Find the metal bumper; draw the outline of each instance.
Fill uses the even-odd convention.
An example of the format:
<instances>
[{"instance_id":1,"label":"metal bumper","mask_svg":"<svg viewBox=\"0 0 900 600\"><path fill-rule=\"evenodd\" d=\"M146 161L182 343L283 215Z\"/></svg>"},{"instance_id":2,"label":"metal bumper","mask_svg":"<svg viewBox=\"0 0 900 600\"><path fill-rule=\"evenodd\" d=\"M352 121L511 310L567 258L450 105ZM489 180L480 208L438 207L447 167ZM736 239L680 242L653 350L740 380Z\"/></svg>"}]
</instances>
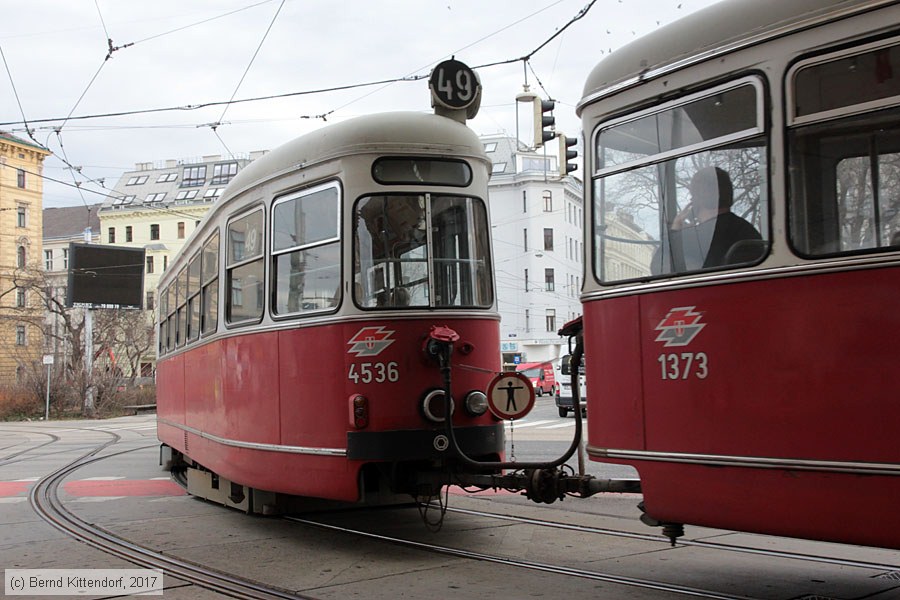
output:
<instances>
[{"instance_id":1,"label":"metal bumper","mask_svg":"<svg viewBox=\"0 0 900 600\"><path fill-rule=\"evenodd\" d=\"M451 458L455 456L449 445L445 429L441 427L433 429L374 431L353 431L347 433L347 458L353 460L378 461L409 461L433 459ZM500 455L505 450L505 441L503 423L493 425L466 427L454 427L454 435L459 445L468 456L474 457Z\"/></svg>"}]
</instances>

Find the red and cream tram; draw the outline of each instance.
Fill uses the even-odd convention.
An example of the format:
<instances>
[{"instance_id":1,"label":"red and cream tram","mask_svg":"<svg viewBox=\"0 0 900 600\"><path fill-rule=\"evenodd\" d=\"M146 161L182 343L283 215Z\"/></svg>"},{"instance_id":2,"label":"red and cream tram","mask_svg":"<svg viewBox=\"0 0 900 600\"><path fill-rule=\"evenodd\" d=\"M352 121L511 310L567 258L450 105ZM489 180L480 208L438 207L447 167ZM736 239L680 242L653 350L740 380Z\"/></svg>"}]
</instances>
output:
<instances>
[{"instance_id":1,"label":"red and cream tram","mask_svg":"<svg viewBox=\"0 0 900 600\"><path fill-rule=\"evenodd\" d=\"M586 376L590 381L588 451L593 460L631 464L640 472L646 522L663 524L674 539L684 523L900 549L900 400L900 309L900 2L875 0L725 0L639 39L602 60L590 74L579 107L585 138L587 265L583 293Z\"/></svg>"},{"instance_id":2,"label":"red and cream tram","mask_svg":"<svg viewBox=\"0 0 900 600\"><path fill-rule=\"evenodd\" d=\"M469 457L490 461L503 459L503 425L487 411L484 391L499 366L499 319L494 296L486 199L490 164L475 133L456 120L434 114L390 113L358 118L316 130L256 160L236 176L160 281L158 427L165 462L181 473L190 492L247 510L266 511L276 493L354 502L374 500L395 492L427 496L435 491L418 486L411 475L428 471L450 477L454 459L448 458L441 371L422 351L433 326L451 328L459 337L455 350L453 421L456 440Z\"/></svg>"}]
</instances>

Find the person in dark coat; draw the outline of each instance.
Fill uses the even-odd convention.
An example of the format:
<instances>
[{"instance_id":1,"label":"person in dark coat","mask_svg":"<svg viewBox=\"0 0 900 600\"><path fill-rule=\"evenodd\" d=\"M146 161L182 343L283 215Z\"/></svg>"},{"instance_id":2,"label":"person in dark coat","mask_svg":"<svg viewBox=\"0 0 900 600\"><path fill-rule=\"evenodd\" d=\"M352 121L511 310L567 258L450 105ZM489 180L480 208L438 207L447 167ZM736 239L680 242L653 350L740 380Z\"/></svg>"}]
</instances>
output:
<instances>
[{"instance_id":1,"label":"person in dark coat","mask_svg":"<svg viewBox=\"0 0 900 600\"><path fill-rule=\"evenodd\" d=\"M698 171L692 178L689 187L692 199L673 219L669 233L669 246L672 252L658 252L653 261L653 273L676 271L691 271L718 267L728 264L752 261L759 257L763 248L761 244L737 244L747 240L762 240L761 235L751 223L730 211L733 201L733 186L727 172L717 167L706 167Z\"/></svg>"}]
</instances>

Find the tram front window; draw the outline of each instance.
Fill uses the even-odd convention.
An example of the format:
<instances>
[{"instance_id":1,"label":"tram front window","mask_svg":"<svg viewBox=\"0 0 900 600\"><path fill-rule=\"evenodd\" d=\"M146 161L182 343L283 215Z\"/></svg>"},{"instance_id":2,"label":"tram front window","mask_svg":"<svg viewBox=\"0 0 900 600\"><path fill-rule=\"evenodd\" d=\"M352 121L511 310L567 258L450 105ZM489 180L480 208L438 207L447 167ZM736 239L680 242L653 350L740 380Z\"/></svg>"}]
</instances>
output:
<instances>
[{"instance_id":1,"label":"tram front window","mask_svg":"<svg viewBox=\"0 0 900 600\"><path fill-rule=\"evenodd\" d=\"M479 199L453 196L396 194L366 197L358 201L355 212L354 276L355 300L363 308L436 307L489 307L492 303L487 216L483 202Z\"/></svg>"}]
</instances>

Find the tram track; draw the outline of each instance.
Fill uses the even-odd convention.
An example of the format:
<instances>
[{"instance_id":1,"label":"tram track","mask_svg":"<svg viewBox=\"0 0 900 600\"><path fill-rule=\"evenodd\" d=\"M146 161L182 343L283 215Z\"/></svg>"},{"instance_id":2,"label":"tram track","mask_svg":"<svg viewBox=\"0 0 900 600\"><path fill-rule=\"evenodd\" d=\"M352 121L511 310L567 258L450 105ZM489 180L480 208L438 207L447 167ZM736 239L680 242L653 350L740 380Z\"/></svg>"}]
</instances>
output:
<instances>
[{"instance_id":1,"label":"tram track","mask_svg":"<svg viewBox=\"0 0 900 600\"><path fill-rule=\"evenodd\" d=\"M831 557L820 555L750 547L711 541L683 539L676 541L676 546L692 547L786 559L838 566L888 571L900 571L900 564L892 564ZM500 514L454 507L446 507L446 512L454 513L563 530L655 542L669 546L670 542L666 537L654 534L644 534L612 529L564 523L505 514Z\"/></svg>"},{"instance_id":2,"label":"tram track","mask_svg":"<svg viewBox=\"0 0 900 600\"><path fill-rule=\"evenodd\" d=\"M564 565L517 559L511 557L411 540L336 525L299 517L285 516L285 520L307 526L365 538L395 545L457 558L467 559L541 572L615 584L633 588L673 593L689 597L719 600L755 600L752 596L733 594L641 578L632 577L605 572L577 568Z\"/></svg>"},{"instance_id":3,"label":"tram track","mask_svg":"<svg viewBox=\"0 0 900 600\"><path fill-rule=\"evenodd\" d=\"M119 442L121 437L113 432L101 431L113 438L38 480L30 491L29 502L36 513L50 525L82 543L147 569L160 569L167 575L212 591L236 598L259 599L263 600L278 599L307 600L311 597L296 594L285 590L207 568L201 565L169 556L117 536L103 528L83 520L66 508L59 496L59 486L66 477L75 471L92 463L131 452L146 449L156 444L139 446L100 456L97 454Z\"/></svg>"},{"instance_id":4,"label":"tram track","mask_svg":"<svg viewBox=\"0 0 900 600\"><path fill-rule=\"evenodd\" d=\"M22 461L16 459L27 453L33 452L39 449L57 442L60 440L59 436L51 433L35 431L31 431L15 430L15 433L46 436L50 437L51 439L24 449L13 452L0 457L0 467ZM14 444L3 449L4 450L21 445L19 444ZM29 439L22 443L29 443Z\"/></svg>"}]
</instances>

